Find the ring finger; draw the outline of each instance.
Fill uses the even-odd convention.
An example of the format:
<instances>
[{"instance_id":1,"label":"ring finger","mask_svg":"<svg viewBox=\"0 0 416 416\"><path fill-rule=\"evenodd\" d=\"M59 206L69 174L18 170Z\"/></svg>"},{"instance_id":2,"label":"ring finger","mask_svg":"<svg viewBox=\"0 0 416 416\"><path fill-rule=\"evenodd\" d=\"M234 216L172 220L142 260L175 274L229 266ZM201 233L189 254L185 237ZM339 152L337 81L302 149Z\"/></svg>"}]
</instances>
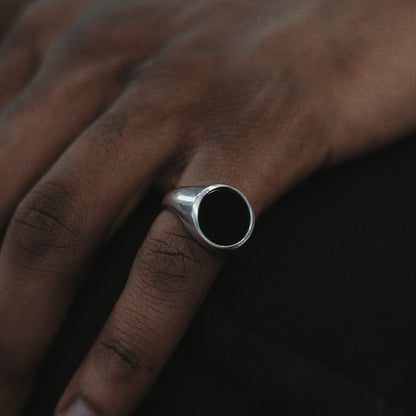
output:
<instances>
[{"instance_id":1,"label":"ring finger","mask_svg":"<svg viewBox=\"0 0 416 416\"><path fill-rule=\"evenodd\" d=\"M196 242L175 214L170 211L163 211L155 221L135 259L127 284L122 294L98 338L65 392L57 408L57 415L74 416L81 415L96 416L100 415L119 416L130 414L148 391L186 329L189 323L208 290L224 260L223 255L206 249ZM247 185L229 169L234 163L232 157L224 157L223 164L214 158L208 158L203 170L200 163L190 164L178 185L183 186L205 183L227 182L245 192L250 200L255 196ZM218 173L215 178L208 179L206 171Z\"/></svg>"}]
</instances>

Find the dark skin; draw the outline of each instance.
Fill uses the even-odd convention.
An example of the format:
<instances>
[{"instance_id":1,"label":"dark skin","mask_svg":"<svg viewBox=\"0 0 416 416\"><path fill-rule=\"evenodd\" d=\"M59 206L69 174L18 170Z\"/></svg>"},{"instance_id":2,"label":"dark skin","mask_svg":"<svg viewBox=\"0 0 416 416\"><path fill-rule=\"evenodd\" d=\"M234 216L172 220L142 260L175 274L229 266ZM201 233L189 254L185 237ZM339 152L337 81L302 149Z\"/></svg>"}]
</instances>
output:
<instances>
[{"instance_id":1,"label":"dark skin","mask_svg":"<svg viewBox=\"0 0 416 416\"><path fill-rule=\"evenodd\" d=\"M342 2L334 0L263 0L259 1L191 0L55 0L32 2L4 37L0 54L0 228L5 230L0 257L0 415L18 415L36 377L36 371L100 248L107 243L151 187L164 192L179 186L222 183L238 187L249 199L257 217L285 191L317 170L391 142L416 127L416 4L412 1L377 0ZM174 214L164 210L154 222L134 262L127 285L93 347L65 391L57 407L57 414L75 415L87 409L94 415L128 415L139 405L182 336L223 263L224 256L201 247L191 237Z\"/></svg>"},{"instance_id":2,"label":"dark skin","mask_svg":"<svg viewBox=\"0 0 416 416\"><path fill-rule=\"evenodd\" d=\"M23 8L30 1L26 0L2 0L0 4L1 4L0 18L0 37L5 35L10 28L13 23L15 19Z\"/></svg>"}]
</instances>

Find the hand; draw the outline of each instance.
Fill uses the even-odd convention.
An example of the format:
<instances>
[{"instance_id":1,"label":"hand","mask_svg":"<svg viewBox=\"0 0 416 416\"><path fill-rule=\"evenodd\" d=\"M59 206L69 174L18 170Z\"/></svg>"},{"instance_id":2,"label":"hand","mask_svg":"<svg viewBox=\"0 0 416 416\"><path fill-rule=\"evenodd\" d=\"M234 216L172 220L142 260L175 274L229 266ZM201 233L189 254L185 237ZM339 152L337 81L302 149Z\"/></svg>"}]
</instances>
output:
<instances>
[{"instance_id":1,"label":"hand","mask_svg":"<svg viewBox=\"0 0 416 416\"><path fill-rule=\"evenodd\" d=\"M224 183L237 187L248 197L257 216L286 190L316 170L386 143L415 127L416 81L415 73L416 7L413 1L380 0L341 2L333 0L263 0L259 1L165 0L120 1L88 0L43 1L33 2L4 40L0 54L0 175L3 179L0 196L0 228L7 229L0 254L0 415L16 415L22 406L41 362L98 250L112 237L151 186L163 192L184 185ZM224 260L222 255L208 251L194 242L175 215L165 210L156 219L134 262L127 285L106 324L57 406L58 413L87 406L96 415L127 415L139 404L178 342Z\"/></svg>"},{"instance_id":2,"label":"hand","mask_svg":"<svg viewBox=\"0 0 416 416\"><path fill-rule=\"evenodd\" d=\"M16 16L25 4L28 3L28 0L0 0L0 40L3 35L12 24Z\"/></svg>"}]
</instances>

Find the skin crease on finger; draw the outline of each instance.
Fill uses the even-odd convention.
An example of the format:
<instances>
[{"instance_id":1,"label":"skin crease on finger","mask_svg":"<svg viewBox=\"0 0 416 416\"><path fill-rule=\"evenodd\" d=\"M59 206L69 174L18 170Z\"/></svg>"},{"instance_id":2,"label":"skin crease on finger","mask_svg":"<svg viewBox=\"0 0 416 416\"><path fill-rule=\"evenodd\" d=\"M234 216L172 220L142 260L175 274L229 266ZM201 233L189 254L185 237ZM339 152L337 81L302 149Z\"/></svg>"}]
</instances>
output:
<instances>
[{"instance_id":1,"label":"skin crease on finger","mask_svg":"<svg viewBox=\"0 0 416 416\"><path fill-rule=\"evenodd\" d=\"M122 1L58 0L33 3L11 31L11 38L27 41L36 31L39 64L32 78L6 98L9 102L0 113L0 171L8 178L0 191L1 211L13 214L0 254L0 415L17 415L30 389L31 379L61 324L67 310L98 249L116 232L150 185L164 192L178 186L224 181L243 190L258 215L281 194L314 171L388 142L415 127L416 84L414 55L416 14L414 2L386 0L341 2L334 0L304 1L136 0ZM199 250L170 215L162 215L156 222L133 267L131 279L101 336L100 350L94 347L57 406L60 412L75 404L79 415L82 397L103 415L122 415L130 413L148 390L182 334L215 275L218 259ZM92 366L104 344L107 357L111 349L128 361L142 351L142 360L156 371L144 376L113 362L111 376ZM109 335L127 309L141 316L121 334L137 331L144 319L147 330L141 328L139 345L123 339L132 355ZM36 115L42 107L45 114L55 111L48 130L35 130ZM91 116L74 126L75 110L68 111L71 101L79 114L91 112ZM46 98L37 91L61 91L45 110ZM49 132L68 125L65 137ZM79 89L72 87L80 76L84 78ZM179 283L172 275L190 275ZM194 277L195 272L204 276L203 285ZM154 276L171 274L167 282ZM147 345L159 345L153 355ZM32 99L24 99L29 89ZM185 306L177 308L178 298ZM21 119L29 120L18 128Z\"/></svg>"}]
</instances>

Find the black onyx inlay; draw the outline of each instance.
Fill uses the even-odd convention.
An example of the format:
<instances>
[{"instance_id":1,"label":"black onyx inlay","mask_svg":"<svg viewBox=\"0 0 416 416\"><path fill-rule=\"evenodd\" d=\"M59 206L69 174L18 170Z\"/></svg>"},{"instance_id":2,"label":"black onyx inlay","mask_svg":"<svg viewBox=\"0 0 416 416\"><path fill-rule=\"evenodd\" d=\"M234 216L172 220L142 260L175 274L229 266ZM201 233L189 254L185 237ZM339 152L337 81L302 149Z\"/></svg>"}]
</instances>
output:
<instances>
[{"instance_id":1,"label":"black onyx inlay","mask_svg":"<svg viewBox=\"0 0 416 416\"><path fill-rule=\"evenodd\" d=\"M213 242L219 245L228 246L237 243L243 239L247 233L250 223L250 212L246 203L240 195L234 190L227 188L217 188L208 193L202 200L199 207L198 219L201 230L206 237Z\"/></svg>"}]
</instances>

